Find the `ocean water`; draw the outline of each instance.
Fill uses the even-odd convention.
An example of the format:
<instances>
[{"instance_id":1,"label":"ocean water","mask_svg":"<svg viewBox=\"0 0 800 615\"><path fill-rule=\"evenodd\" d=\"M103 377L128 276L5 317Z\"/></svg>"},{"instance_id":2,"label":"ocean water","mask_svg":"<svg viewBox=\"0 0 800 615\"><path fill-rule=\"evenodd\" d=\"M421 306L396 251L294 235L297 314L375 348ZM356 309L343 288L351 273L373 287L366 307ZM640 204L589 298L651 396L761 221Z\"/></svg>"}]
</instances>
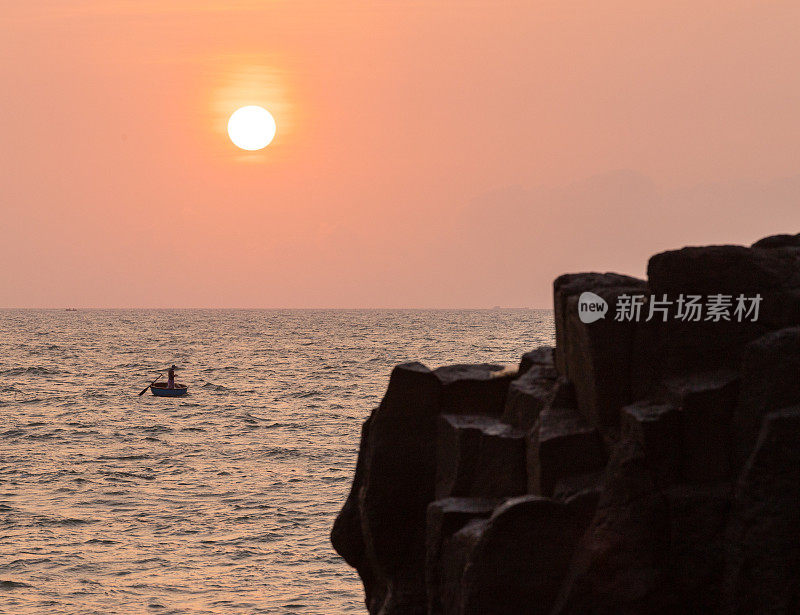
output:
<instances>
[{"instance_id":1,"label":"ocean water","mask_svg":"<svg viewBox=\"0 0 800 615\"><path fill-rule=\"evenodd\" d=\"M355 464L361 423L381 398L393 364L417 359L432 367L459 362L516 363L523 352L554 341L551 310L331 311L112 310L46 311L4 310L0 312L0 614L280 613L331 614L364 612L362 590L357 575L335 554L327 538L334 519L347 495ZM159 371L174 362L182 368L177 381L189 384L189 395L175 400L136 395Z\"/></svg>"}]
</instances>

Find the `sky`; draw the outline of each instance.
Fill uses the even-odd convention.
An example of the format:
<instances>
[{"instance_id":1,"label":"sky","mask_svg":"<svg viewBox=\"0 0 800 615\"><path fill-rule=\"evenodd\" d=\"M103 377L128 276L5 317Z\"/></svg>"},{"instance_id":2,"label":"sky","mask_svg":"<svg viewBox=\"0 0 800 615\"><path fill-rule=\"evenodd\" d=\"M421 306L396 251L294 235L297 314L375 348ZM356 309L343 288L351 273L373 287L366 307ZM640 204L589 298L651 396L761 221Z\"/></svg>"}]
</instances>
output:
<instances>
[{"instance_id":1,"label":"sky","mask_svg":"<svg viewBox=\"0 0 800 615\"><path fill-rule=\"evenodd\" d=\"M552 279L568 271L614 271L643 276L649 255L687 245L750 243L765 235L800 231L800 3L793 1L482 1L336 1L44 0L4 4L0 30L0 123L0 307L440 308L551 307ZM268 108L279 128L271 146L253 154L236 148L225 133L228 116L249 103Z\"/></svg>"}]
</instances>

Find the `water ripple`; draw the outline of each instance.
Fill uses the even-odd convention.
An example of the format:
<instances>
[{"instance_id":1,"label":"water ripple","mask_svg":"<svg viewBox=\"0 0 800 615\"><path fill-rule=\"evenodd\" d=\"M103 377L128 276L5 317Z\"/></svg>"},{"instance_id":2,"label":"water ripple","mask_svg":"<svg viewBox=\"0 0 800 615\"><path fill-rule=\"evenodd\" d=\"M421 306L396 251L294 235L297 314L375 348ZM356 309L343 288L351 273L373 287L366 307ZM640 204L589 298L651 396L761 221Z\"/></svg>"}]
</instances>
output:
<instances>
[{"instance_id":1,"label":"water ripple","mask_svg":"<svg viewBox=\"0 0 800 615\"><path fill-rule=\"evenodd\" d=\"M346 311L84 310L76 312L0 310L0 402L4 419L0 434L0 611L18 615L91 613L142 614L364 613L363 590L355 572L336 555L329 543L329 529L350 488L362 421L379 402L393 364L417 359L431 366L462 362L516 363L522 353L553 340L550 311L501 310L481 311ZM189 396L177 400L136 395L163 368L173 363L180 365L179 380L189 383Z\"/></svg>"}]
</instances>

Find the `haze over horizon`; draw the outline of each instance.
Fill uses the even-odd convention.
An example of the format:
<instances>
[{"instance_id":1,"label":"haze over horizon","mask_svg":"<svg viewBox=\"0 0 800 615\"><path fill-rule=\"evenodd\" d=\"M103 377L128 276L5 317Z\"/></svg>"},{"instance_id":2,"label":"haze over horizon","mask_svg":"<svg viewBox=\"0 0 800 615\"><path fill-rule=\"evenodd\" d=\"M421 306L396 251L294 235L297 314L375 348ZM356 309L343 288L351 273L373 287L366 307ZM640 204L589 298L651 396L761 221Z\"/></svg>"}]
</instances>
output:
<instances>
[{"instance_id":1,"label":"haze over horizon","mask_svg":"<svg viewBox=\"0 0 800 615\"><path fill-rule=\"evenodd\" d=\"M290 2L87 1L65 2L10 3L0 26L0 73L8 87L0 102L4 141L0 161L0 259L0 307L220 307L224 308L551 307L551 280L563 272L592 270L644 275L647 257L662 250L709 243L750 243L768 234L800 231L800 82L795 61L800 55L800 5L794 2L632 2L597 3L446 1L436 3ZM274 114L278 128L274 143L255 154L236 149L225 133L226 120L237 107L260 104Z\"/></svg>"}]
</instances>

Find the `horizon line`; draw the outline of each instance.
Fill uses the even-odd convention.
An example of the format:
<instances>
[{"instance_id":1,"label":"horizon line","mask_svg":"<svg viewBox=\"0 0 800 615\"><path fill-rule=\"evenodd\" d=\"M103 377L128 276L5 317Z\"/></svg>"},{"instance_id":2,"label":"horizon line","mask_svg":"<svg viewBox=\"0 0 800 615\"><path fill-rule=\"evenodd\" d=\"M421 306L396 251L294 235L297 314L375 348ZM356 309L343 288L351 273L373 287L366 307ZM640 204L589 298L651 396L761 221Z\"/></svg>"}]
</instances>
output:
<instances>
[{"instance_id":1,"label":"horizon line","mask_svg":"<svg viewBox=\"0 0 800 615\"><path fill-rule=\"evenodd\" d=\"M471 307L337 307L195 307L106 307L90 306L74 307L70 306L58 307L2 306L0 311L24 310L35 311L95 311L106 310L110 311L135 310L150 310L155 311L178 310L192 310L265 311L284 311L288 310L301 311L409 311L413 310L424 311L466 310L479 311L522 310L553 310L553 307L514 306Z\"/></svg>"}]
</instances>

